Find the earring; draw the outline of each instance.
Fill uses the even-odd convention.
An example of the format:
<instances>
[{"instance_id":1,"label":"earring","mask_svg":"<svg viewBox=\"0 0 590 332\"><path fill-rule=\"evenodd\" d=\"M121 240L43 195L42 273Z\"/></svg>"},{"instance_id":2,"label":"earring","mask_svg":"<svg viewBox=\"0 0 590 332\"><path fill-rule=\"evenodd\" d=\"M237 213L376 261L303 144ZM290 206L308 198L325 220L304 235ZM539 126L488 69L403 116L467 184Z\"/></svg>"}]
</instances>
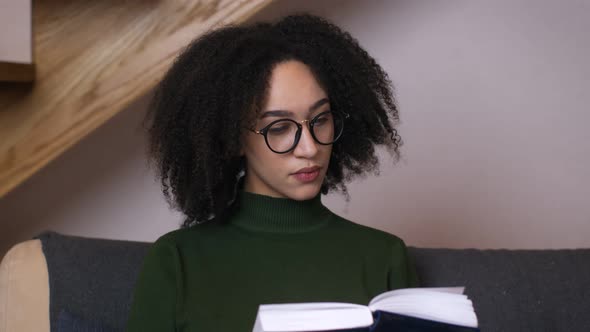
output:
<instances>
[{"instance_id":1,"label":"earring","mask_svg":"<svg viewBox=\"0 0 590 332\"><path fill-rule=\"evenodd\" d=\"M238 171L236 175L235 182L233 190L232 199L228 202L228 206L232 205L235 201L237 197L240 185L242 183L246 173L246 163L244 155L239 157L238 165L237 167Z\"/></svg>"}]
</instances>

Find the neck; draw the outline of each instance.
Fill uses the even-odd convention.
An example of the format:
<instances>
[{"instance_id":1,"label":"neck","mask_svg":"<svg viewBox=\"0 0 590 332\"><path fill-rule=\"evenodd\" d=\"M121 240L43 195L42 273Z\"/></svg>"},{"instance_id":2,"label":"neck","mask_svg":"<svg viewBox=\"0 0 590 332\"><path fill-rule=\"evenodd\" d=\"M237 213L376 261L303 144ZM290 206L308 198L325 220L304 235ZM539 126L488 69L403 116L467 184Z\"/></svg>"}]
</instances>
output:
<instances>
[{"instance_id":1,"label":"neck","mask_svg":"<svg viewBox=\"0 0 590 332\"><path fill-rule=\"evenodd\" d=\"M245 191L239 191L237 199L237 210L235 214L232 218L232 224L249 230L276 233L298 233L310 231L325 225L332 213L321 203L321 194L319 193L312 199L299 201L288 198L280 198L263 195Z\"/></svg>"}]
</instances>

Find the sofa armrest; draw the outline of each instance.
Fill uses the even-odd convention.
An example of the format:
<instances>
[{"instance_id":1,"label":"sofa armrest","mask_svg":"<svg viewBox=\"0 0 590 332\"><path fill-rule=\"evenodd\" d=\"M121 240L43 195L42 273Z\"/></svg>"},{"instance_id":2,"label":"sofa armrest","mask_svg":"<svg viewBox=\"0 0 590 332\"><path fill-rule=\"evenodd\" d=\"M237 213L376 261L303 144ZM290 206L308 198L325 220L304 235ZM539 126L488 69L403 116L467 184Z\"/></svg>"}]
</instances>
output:
<instances>
[{"instance_id":1,"label":"sofa armrest","mask_svg":"<svg viewBox=\"0 0 590 332\"><path fill-rule=\"evenodd\" d=\"M49 307L49 282L47 265L40 240L35 239L22 242L15 245L6 253L0 264L0 332L20 332L31 331L50 332Z\"/></svg>"}]
</instances>

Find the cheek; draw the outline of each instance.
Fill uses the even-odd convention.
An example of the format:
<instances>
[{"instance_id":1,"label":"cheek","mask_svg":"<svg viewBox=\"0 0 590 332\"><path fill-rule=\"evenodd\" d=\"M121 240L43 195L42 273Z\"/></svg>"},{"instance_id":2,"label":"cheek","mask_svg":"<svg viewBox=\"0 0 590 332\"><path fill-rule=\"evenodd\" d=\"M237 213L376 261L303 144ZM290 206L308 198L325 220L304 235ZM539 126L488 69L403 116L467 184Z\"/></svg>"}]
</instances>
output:
<instances>
[{"instance_id":1,"label":"cheek","mask_svg":"<svg viewBox=\"0 0 590 332\"><path fill-rule=\"evenodd\" d=\"M325 145L327 146L322 146L321 152L322 150L322 156L325 162L329 161L329 160L331 156L332 149L332 145Z\"/></svg>"},{"instance_id":2,"label":"cheek","mask_svg":"<svg viewBox=\"0 0 590 332\"><path fill-rule=\"evenodd\" d=\"M254 168L259 171L280 168L281 160L281 155L273 153L266 145L265 140L261 137L249 137L243 141L245 142L243 149L246 159L249 166Z\"/></svg>"}]
</instances>

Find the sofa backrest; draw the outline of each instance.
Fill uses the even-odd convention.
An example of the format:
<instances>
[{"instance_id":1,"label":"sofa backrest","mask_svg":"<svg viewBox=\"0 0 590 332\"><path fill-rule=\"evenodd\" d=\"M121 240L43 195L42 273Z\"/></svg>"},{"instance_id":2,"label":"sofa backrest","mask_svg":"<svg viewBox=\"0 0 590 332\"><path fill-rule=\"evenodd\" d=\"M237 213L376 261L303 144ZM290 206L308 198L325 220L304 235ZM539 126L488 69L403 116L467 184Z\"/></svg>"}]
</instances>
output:
<instances>
[{"instance_id":1,"label":"sofa backrest","mask_svg":"<svg viewBox=\"0 0 590 332\"><path fill-rule=\"evenodd\" d=\"M564 250L485 250L463 249L432 249L409 247L410 254L414 260L423 287L465 286L467 295L473 300L482 331L590 331L590 287L586 287L590 279L590 249ZM45 232L36 237L42 241L49 273L50 291L50 312L51 330L55 332L59 311L64 309L87 319L103 322L112 327L122 329L125 325L132 299L134 285L150 243L89 238L62 235L54 232Z\"/></svg>"},{"instance_id":2,"label":"sofa backrest","mask_svg":"<svg viewBox=\"0 0 590 332\"><path fill-rule=\"evenodd\" d=\"M421 285L431 287L466 286L465 293L472 299L478 318L481 331L590 331L590 258L590 249L536 250L495 250L410 248L410 254L415 261L417 272L421 280Z\"/></svg>"},{"instance_id":3,"label":"sofa backrest","mask_svg":"<svg viewBox=\"0 0 590 332\"><path fill-rule=\"evenodd\" d=\"M89 320L102 322L111 327L121 329L125 327L128 313L131 305L134 285L140 270L142 261L151 243L89 238L64 235L54 232L45 232L35 237L41 240L47 264L50 292L50 322L51 332L57 331L59 313L62 309Z\"/></svg>"}]
</instances>

